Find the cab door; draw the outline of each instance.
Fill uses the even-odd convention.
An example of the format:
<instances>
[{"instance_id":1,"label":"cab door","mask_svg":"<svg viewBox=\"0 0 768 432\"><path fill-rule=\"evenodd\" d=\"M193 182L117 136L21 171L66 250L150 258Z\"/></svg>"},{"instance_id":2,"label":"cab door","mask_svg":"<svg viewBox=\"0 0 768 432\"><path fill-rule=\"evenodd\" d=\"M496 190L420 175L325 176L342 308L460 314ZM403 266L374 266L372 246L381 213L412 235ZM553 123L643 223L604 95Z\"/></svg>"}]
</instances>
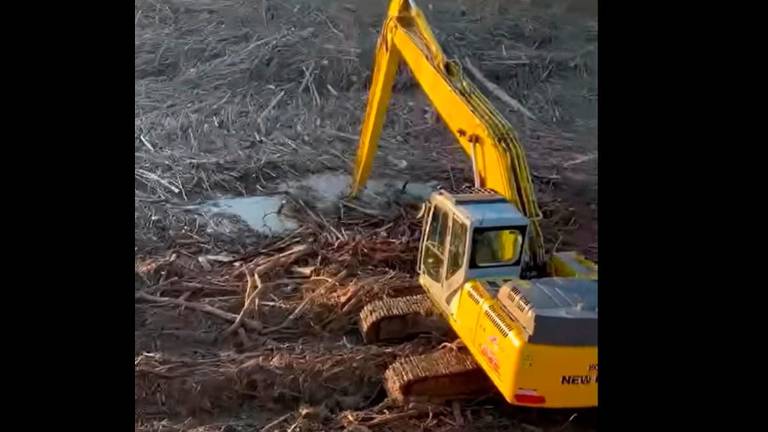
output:
<instances>
[{"instance_id":1,"label":"cab door","mask_svg":"<svg viewBox=\"0 0 768 432\"><path fill-rule=\"evenodd\" d=\"M459 291L467 280L468 265L469 233L469 225L460 219L457 214L453 214L451 218L450 230L448 238L446 265L442 287L446 304L451 305L454 299L458 300ZM451 307L452 312L456 307Z\"/></svg>"},{"instance_id":2,"label":"cab door","mask_svg":"<svg viewBox=\"0 0 768 432\"><path fill-rule=\"evenodd\" d=\"M464 223L452 212L438 205L433 205L429 213L428 224L422 236L419 270L420 276L420 282L444 308L448 312L451 300L462 285L466 276L466 258L468 226Z\"/></svg>"},{"instance_id":3,"label":"cab door","mask_svg":"<svg viewBox=\"0 0 768 432\"><path fill-rule=\"evenodd\" d=\"M422 237L420 256L419 280L423 287L436 299L441 299L442 288L444 279L447 252L447 248L450 220L450 213L445 209L436 204L432 204L430 211L427 225Z\"/></svg>"}]
</instances>

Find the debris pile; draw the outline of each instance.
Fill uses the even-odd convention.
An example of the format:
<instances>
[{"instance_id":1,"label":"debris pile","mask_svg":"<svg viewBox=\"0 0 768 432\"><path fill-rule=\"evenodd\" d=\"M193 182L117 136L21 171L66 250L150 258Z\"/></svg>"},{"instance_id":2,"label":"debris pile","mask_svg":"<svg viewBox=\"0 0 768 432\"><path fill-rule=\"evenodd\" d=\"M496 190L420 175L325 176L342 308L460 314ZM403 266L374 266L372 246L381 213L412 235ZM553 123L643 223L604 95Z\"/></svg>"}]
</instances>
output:
<instances>
[{"instance_id":1,"label":"debris pile","mask_svg":"<svg viewBox=\"0 0 768 432\"><path fill-rule=\"evenodd\" d=\"M139 257L136 270L140 283L135 293L137 307L144 308L142 326L146 329L157 329L160 337L167 328L163 320L169 316L155 311L173 309L182 315L196 314L197 323L184 323L184 330L210 336L206 341L209 349L228 345L232 351L224 355L198 359L142 353L152 342L137 340L137 403L162 406L168 409L210 409L259 392L252 387L279 389L303 402L312 403L328 399L328 392L306 390L301 386L327 384L324 389L336 389L336 396L343 397L342 387L349 386L369 398L381 380L381 373L389 360L415 346L408 345L390 348L363 345L355 331L355 318L367 301L384 296L397 296L415 292L418 288L410 271L414 268L419 233L413 210L390 218L375 218L347 209L348 218L334 225L304 206L306 223L293 234L240 256L195 255L199 245L181 246L160 257ZM342 363L348 367L340 377L347 380L346 385L325 382ZM327 341L340 333L342 339L330 346ZM313 382L309 377L319 373L322 379ZM209 393L217 394L218 406ZM350 373L357 374L359 379L350 379ZM194 355L203 355L199 348Z\"/></svg>"}]
</instances>

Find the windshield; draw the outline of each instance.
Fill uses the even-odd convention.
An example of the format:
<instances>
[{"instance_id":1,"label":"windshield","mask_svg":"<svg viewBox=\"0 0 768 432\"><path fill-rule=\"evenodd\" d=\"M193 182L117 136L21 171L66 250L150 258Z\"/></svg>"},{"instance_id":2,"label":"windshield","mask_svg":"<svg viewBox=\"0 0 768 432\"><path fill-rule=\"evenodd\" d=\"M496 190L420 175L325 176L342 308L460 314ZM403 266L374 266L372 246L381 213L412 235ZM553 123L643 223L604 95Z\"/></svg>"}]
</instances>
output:
<instances>
[{"instance_id":1,"label":"windshield","mask_svg":"<svg viewBox=\"0 0 768 432\"><path fill-rule=\"evenodd\" d=\"M476 267L481 267L515 265L519 262L525 232L524 228L479 228L474 231L473 238L472 263Z\"/></svg>"}]
</instances>

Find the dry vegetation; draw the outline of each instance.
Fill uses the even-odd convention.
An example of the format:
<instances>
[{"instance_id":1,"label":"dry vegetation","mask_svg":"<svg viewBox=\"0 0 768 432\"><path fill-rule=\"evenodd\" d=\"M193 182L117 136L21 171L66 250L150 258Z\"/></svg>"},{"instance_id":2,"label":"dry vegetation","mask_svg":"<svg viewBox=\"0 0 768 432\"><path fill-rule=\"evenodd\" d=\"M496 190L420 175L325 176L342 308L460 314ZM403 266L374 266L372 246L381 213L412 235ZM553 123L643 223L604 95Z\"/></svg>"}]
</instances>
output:
<instances>
[{"instance_id":1,"label":"dry vegetation","mask_svg":"<svg viewBox=\"0 0 768 432\"><path fill-rule=\"evenodd\" d=\"M298 230L274 238L255 232L235 216L199 214L194 205L218 197L274 194L282 183L311 173L349 171L364 106L374 48L386 1L258 0L135 0L135 222L136 228L135 385L136 430L274 430L573 430L570 415L539 418L505 409L493 398L450 407L434 406L391 407L383 399L380 374L396 356L435 349L442 341L430 336L397 346L363 346L353 320L365 302L376 297L406 295L418 291L413 274L420 230L415 207L394 193L385 207L369 208L367 203L322 209L300 190L286 194L286 212L300 222ZM499 107L517 127L528 152L547 222L544 228L549 248L575 248L596 257L596 38L597 20L561 13L562 7L532 8L501 1L466 0L421 2L448 52L459 59L468 58L483 76L527 109L535 120L497 99ZM471 180L470 167L406 72L400 71L374 175L458 184Z\"/></svg>"}]
</instances>

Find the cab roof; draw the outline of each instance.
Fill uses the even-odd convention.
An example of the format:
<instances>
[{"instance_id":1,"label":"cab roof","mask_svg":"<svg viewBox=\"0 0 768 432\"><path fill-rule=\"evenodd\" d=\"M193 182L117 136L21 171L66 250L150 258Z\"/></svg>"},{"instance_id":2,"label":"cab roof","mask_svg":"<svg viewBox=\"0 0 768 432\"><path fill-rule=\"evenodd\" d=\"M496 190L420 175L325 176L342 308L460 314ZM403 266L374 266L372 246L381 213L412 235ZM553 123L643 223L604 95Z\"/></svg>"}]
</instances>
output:
<instances>
[{"instance_id":1,"label":"cab roof","mask_svg":"<svg viewBox=\"0 0 768 432\"><path fill-rule=\"evenodd\" d=\"M441 190L433 193L432 199L436 201L442 201L453 208L476 227L486 227L527 226L529 221L514 205L495 192L485 189L475 188L456 192Z\"/></svg>"}]
</instances>

